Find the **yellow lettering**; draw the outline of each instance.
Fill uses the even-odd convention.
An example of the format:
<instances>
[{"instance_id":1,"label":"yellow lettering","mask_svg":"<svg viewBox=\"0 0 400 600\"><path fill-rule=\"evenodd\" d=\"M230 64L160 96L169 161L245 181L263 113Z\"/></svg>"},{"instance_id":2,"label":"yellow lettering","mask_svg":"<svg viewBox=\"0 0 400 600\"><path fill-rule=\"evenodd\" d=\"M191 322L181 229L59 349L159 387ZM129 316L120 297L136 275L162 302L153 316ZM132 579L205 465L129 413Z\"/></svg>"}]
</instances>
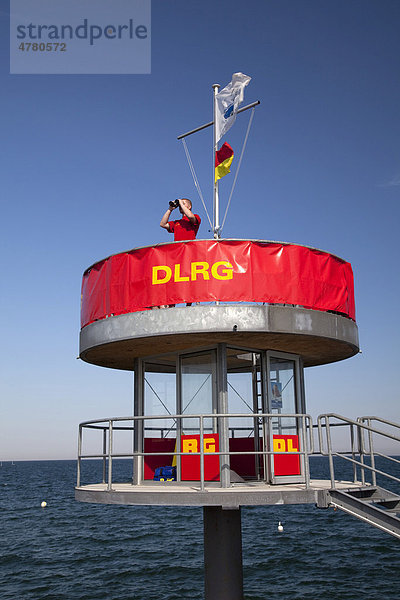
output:
<instances>
[{"instance_id":1,"label":"yellow lettering","mask_svg":"<svg viewBox=\"0 0 400 600\"><path fill-rule=\"evenodd\" d=\"M298 448L297 447L293 447L293 440L289 439L287 441L287 447L288 445L287 451L290 452L298 452Z\"/></svg>"},{"instance_id":2,"label":"yellow lettering","mask_svg":"<svg viewBox=\"0 0 400 600\"><path fill-rule=\"evenodd\" d=\"M197 275L202 275L204 280L209 280L210 276L208 272L209 266L210 265L206 262L195 262L191 263L191 278L192 282L197 280Z\"/></svg>"},{"instance_id":3,"label":"yellow lettering","mask_svg":"<svg viewBox=\"0 0 400 600\"><path fill-rule=\"evenodd\" d=\"M232 279L233 277L233 266L227 261L220 261L213 264L211 270L212 275L215 279L224 280ZM218 267L220 267L221 266L225 266L225 268L221 269L221 273L218 273Z\"/></svg>"},{"instance_id":4,"label":"yellow lettering","mask_svg":"<svg viewBox=\"0 0 400 600\"><path fill-rule=\"evenodd\" d=\"M215 444L215 440L212 438L204 438L203 443L204 441L204 453L211 453L215 452L216 448Z\"/></svg>"},{"instance_id":5,"label":"yellow lettering","mask_svg":"<svg viewBox=\"0 0 400 600\"><path fill-rule=\"evenodd\" d=\"M180 273L180 269L181 265L179 264L175 264L174 275L174 281L176 282L189 281L189 276L181 276Z\"/></svg>"},{"instance_id":6,"label":"yellow lettering","mask_svg":"<svg viewBox=\"0 0 400 600\"><path fill-rule=\"evenodd\" d=\"M284 439L274 439L273 442L273 451L276 452L285 452L286 450L286 444Z\"/></svg>"},{"instance_id":7,"label":"yellow lettering","mask_svg":"<svg viewBox=\"0 0 400 600\"><path fill-rule=\"evenodd\" d=\"M172 275L172 271L171 268L165 265L161 265L159 266L154 266L152 269L152 283L153 285L166 283L170 280ZM165 272L165 276L160 278L158 278L158 274L160 270L161 271Z\"/></svg>"},{"instance_id":8,"label":"yellow lettering","mask_svg":"<svg viewBox=\"0 0 400 600\"><path fill-rule=\"evenodd\" d=\"M194 452L198 452L198 444L196 439L186 439L182 440L182 452L189 453Z\"/></svg>"},{"instance_id":9,"label":"yellow lettering","mask_svg":"<svg viewBox=\"0 0 400 600\"><path fill-rule=\"evenodd\" d=\"M190 263L190 275L181 275L181 264L177 264L173 265L174 273L174 282L180 282L197 281L199 276L202 276L203 280L210 280L210 266L208 262L202 261ZM211 266L211 273L212 277L218 280L229 280L233 278L233 265L227 261L218 261ZM165 265L152 266L152 285L168 283L172 277L172 267Z\"/></svg>"}]
</instances>

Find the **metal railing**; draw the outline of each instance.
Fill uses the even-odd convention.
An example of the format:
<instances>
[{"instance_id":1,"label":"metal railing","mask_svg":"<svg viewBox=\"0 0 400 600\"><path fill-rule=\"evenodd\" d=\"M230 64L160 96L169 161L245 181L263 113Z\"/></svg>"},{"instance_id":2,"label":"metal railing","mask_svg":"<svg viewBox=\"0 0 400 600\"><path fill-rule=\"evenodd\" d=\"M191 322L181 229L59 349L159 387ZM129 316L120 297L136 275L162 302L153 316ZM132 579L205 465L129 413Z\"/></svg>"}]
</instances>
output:
<instances>
[{"instance_id":1,"label":"metal railing","mask_svg":"<svg viewBox=\"0 0 400 600\"><path fill-rule=\"evenodd\" d=\"M266 413L247 413L243 414L213 413L212 414L139 416L117 417L87 421L79 424L77 486L81 486L81 475L82 459L102 459L103 481L109 491L113 490L113 459L133 458L134 483L141 483L142 462L146 457L165 456L176 457L178 469L178 482L179 478L181 457L189 454L178 450L177 445L173 451L165 452L145 452L143 442L140 450L124 453L114 452L115 437L120 431L132 432L132 444L134 448L134 435L142 434L147 430L172 431L165 426L159 428L145 427L144 421L174 421L176 425L176 440L184 431L196 431L199 436L200 452L190 452L190 456L200 456L200 489L205 490L205 473L204 464L205 456L211 456L204 451L204 437L211 428L204 423L211 420L218 424L220 450L212 453L213 456L220 456L221 487L230 487L229 466L231 456L262 456L264 464L264 478L268 472L266 460L274 455L299 455L303 466L302 473L306 487L310 486L309 456L314 453L313 426L311 415L295 413L286 414ZM251 429L250 427L232 427L226 426L226 421L233 419L257 419L258 426L263 429L262 442L262 449L251 451L229 451L229 437L224 436L224 431ZM295 430L299 440L299 447L297 451L284 452L271 450L273 433L278 430L277 421L291 418L294 422L290 425L284 423L279 425L279 433L283 430ZM94 453L83 453L83 434L85 430L95 430L102 431L102 452ZM199 427L182 427L182 420L197 420Z\"/></svg>"},{"instance_id":2,"label":"metal railing","mask_svg":"<svg viewBox=\"0 0 400 600\"><path fill-rule=\"evenodd\" d=\"M361 484L365 485L370 474L372 485L376 486L377 482L376 476L380 475L393 481L400 483L400 478L377 468L376 461L377 456L400 465L400 460L375 450L375 442L378 435L380 440L400 442L400 424L374 416L360 417L355 420L333 413L319 415L317 422L320 454L328 457L332 490L336 487L334 456L352 465L353 473L353 483L359 483L358 474L360 474ZM344 427L348 429L350 445L344 450L334 450L331 431L332 427ZM391 427L398 432L398 436L372 425L374 421ZM398 450L395 454L400 454L400 444Z\"/></svg>"}]
</instances>

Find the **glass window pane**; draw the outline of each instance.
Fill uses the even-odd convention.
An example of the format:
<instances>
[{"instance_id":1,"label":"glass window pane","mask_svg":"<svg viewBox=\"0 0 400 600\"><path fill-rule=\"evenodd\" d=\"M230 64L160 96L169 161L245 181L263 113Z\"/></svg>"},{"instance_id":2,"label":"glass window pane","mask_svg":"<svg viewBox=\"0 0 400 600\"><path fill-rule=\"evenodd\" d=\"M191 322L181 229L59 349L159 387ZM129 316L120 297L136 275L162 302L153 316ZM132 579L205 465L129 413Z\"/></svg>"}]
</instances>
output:
<instances>
[{"instance_id":1,"label":"glass window pane","mask_svg":"<svg viewBox=\"0 0 400 600\"><path fill-rule=\"evenodd\" d=\"M241 414L262 412L261 382L260 365L260 355L257 353L246 352L238 350L228 349L227 364L228 396L228 401L229 413L237 413ZM255 423L253 418L229 418L230 437L249 437L254 436L254 429Z\"/></svg>"},{"instance_id":2,"label":"glass window pane","mask_svg":"<svg viewBox=\"0 0 400 600\"><path fill-rule=\"evenodd\" d=\"M227 355L228 401L229 413L250 414L255 414L263 412L262 384L261 379L261 357L259 353L236 350L228 348ZM231 454L230 461L231 472L243 479L261 479L264 475L264 460L262 454L253 454L263 449L263 436L262 419L251 416L238 417L229 417L229 451L239 454Z\"/></svg>"},{"instance_id":3,"label":"glass window pane","mask_svg":"<svg viewBox=\"0 0 400 600\"><path fill-rule=\"evenodd\" d=\"M145 367L144 392L144 414L149 416L158 415L167 415L176 414L176 376L174 371L162 372L158 369L156 370L155 365L147 363ZM149 420L145 420L145 437L176 437L176 427L175 420L166 418L165 419Z\"/></svg>"},{"instance_id":4,"label":"glass window pane","mask_svg":"<svg viewBox=\"0 0 400 600\"><path fill-rule=\"evenodd\" d=\"M182 414L211 414L216 411L214 409L215 404L214 400L216 375L216 365L215 352L206 352L200 354L185 356L181 358L181 392ZM195 433L199 431L199 420L186 418L182 420L182 428L184 434ZM204 420L204 431L214 431L212 418Z\"/></svg>"},{"instance_id":5,"label":"glass window pane","mask_svg":"<svg viewBox=\"0 0 400 600\"><path fill-rule=\"evenodd\" d=\"M296 395L295 376L295 361L272 357L270 359L270 391L269 389L271 412L279 414L296 413L297 411ZM291 435L296 433L296 418L291 418L273 419L273 430L281 434Z\"/></svg>"}]
</instances>

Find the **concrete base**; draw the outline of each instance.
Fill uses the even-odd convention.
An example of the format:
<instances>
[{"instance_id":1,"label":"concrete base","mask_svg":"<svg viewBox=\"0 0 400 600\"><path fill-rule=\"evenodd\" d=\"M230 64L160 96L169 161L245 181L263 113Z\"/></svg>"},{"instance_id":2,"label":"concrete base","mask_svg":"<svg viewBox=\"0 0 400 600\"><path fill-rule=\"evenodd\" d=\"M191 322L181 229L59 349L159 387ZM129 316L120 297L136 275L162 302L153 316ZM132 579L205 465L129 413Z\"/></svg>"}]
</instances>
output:
<instances>
[{"instance_id":1,"label":"concrete base","mask_svg":"<svg viewBox=\"0 0 400 600\"><path fill-rule=\"evenodd\" d=\"M225 510L220 507L204 507L203 511L204 525L204 556L205 578L205 600L243 600L243 578L242 555L241 516L240 508L235 510Z\"/></svg>"}]
</instances>

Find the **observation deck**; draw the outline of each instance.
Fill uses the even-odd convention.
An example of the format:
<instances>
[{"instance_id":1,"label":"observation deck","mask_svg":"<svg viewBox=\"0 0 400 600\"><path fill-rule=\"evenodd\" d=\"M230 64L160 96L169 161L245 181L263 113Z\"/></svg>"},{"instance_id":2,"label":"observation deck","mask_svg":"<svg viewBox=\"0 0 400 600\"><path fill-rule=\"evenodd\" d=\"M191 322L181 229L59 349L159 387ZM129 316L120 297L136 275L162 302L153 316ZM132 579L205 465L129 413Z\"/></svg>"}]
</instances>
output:
<instances>
[{"instance_id":1,"label":"observation deck","mask_svg":"<svg viewBox=\"0 0 400 600\"><path fill-rule=\"evenodd\" d=\"M143 480L139 483L135 469L138 465L138 455L143 458L148 470L157 460L165 463L172 455L165 451L168 447L144 447L151 452L129 452L134 432L143 417L129 417L90 421L81 424L79 431L78 475L75 496L78 501L106 504L215 507L231 512L246 506L259 506L297 504L314 504L321 508L336 507L400 539L400 520L396 515L400 510L400 479L398 475L399 457L385 455L374 448L383 444L393 443L393 453L398 456L400 424L377 417L360 417L354 420L335 414L321 415L315 425L309 415L259 414L250 415L256 424L261 418L269 431L273 430L273 422L277 419L283 423L294 415L300 420L298 449L295 453L277 451L276 445L269 451L269 436L264 437L257 452L250 443L243 448L240 444L230 446L227 457L221 452L207 453L205 445L200 444L198 452L179 452L170 443L181 474L197 460L199 464L199 480L163 481ZM238 473L252 462L256 464L261 456L266 474L271 469L284 468L287 460L300 466L305 475L302 481L289 477L281 483L269 483L260 471L258 477L243 479ZM200 422L200 437L205 440L209 437L204 431L204 423L215 417L229 421L248 418L249 414L227 415L170 415L170 421L177 426L184 418ZM317 479L310 476L310 457L324 457L329 464L329 479ZM87 443L82 439L94 431L101 432L102 450L96 454L87 453ZM224 487L224 478L217 476L210 481L210 473L217 474L218 455L222 463L235 469L229 485ZM392 490L380 487L377 483L378 477L387 481ZM161 417L145 417L148 424L161 423ZM126 451L122 453L118 437L125 438ZM130 435L130 443L126 444L126 434ZM85 459L91 459L88 470ZM93 459L100 459L94 467ZM237 439L232 426L233 439ZM347 473L348 479L342 477L343 473ZM243 429L238 427L236 435ZM87 482L93 478L98 482Z\"/></svg>"}]
</instances>

